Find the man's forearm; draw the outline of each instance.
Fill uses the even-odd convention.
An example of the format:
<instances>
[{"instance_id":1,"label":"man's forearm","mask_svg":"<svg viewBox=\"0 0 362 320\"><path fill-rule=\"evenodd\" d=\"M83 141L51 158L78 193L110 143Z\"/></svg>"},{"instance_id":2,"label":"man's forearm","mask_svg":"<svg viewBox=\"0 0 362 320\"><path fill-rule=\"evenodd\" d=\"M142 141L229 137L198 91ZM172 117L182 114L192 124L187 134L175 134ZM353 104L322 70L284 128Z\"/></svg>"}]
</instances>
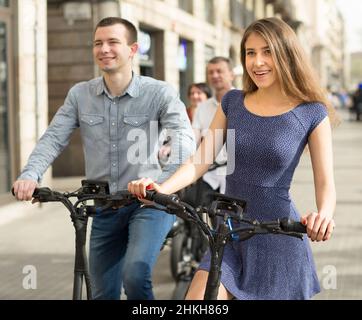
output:
<instances>
[{"instance_id":1,"label":"man's forearm","mask_svg":"<svg viewBox=\"0 0 362 320\"><path fill-rule=\"evenodd\" d=\"M48 168L68 144L72 133L78 126L77 114L73 106L69 103L62 106L56 114L47 129L38 142L35 148L32 152L25 167L23 169L18 179L31 179L40 182L45 172Z\"/></svg>"}]
</instances>

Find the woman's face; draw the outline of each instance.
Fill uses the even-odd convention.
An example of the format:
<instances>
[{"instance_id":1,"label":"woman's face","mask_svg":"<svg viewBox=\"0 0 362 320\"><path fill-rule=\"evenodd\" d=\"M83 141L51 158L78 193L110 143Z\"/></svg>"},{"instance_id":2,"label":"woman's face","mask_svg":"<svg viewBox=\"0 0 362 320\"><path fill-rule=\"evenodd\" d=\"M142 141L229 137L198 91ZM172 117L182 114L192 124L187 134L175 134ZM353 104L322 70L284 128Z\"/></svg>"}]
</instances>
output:
<instances>
[{"instance_id":1,"label":"woman's face","mask_svg":"<svg viewBox=\"0 0 362 320\"><path fill-rule=\"evenodd\" d=\"M271 53L270 49L267 43L261 36L256 33L251 33L247 39L245 43L245 52L246 54L245 63L248 74L259 89L269 88L278 83L277 74L276 75L275 65Z\"/></svg>"},{"instance_id":2,"label":"woman's face","mask_svg":"<svg viewBox=\"0 0 362 320\"><path fill-rule=\"evenodd\" d=\"M207 95L201 90L197 87L193 86L190 91L189 97L190 103L192 106L196 106L197 104L206 100L207 100Z\"/></svg>"}]
</instances>

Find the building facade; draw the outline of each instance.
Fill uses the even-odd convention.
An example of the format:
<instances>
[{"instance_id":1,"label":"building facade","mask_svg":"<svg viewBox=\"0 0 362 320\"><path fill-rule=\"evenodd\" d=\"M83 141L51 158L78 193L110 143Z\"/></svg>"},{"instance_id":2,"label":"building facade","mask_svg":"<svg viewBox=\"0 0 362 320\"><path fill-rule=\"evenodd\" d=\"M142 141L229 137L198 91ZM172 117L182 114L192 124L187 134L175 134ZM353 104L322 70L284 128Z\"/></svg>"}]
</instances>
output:
<instances>
[{"instance_id":1,"label":"building facade","mask_svg":"<svg viewBox=\"0 0 362 320\"><path fill-rule=\"evenodd\" d=\"M0 146L1 157L0 162L0 202L9 201L11 184L19 172L20 165L25 163L35 143L47 125L48 100L47 69L47 51L46 22L45 16L47 6L45 1L11 1L1 0L0 6L1 59L0 63L1 77L1 89L0 93L2 130Z\"/></svg>"},{"instance_id":2,"label":"building facade","mask_svg":"<svg viewBox=\"0 0 362 320\"><path fill-rule=\"evenodd\" d=\"M340 90L346 87L347 78L346 71L348 68L346 56L346 50L344 20L336 5L336 0L305 0L303 1L293 0L296 14L295 19L300 22L298 29L298 35L303 45L308 43L304 48L319 76L321 83L324 87L329 87L334 90Z\"/></svg>"}]
</instances>

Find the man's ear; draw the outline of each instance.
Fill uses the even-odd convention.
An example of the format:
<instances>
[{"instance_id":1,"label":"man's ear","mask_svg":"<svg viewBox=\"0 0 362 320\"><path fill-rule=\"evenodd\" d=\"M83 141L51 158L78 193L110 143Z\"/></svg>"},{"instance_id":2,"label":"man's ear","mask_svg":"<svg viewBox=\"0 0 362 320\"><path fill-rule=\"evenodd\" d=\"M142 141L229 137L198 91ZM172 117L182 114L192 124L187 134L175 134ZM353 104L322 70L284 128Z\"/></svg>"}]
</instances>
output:
<instances>
[{"instance_id":1,"label":"man's ear","mask_svg":"<svg viewBox=\"0 0 362 320\"><path fill-rule=\"evenodd\" d=\"M134 43L130 45L131 52L131 56L133 59L133 57L137 52L139 47L138 43L134 42L136 43Z\"/></svg>"}]
</instances>

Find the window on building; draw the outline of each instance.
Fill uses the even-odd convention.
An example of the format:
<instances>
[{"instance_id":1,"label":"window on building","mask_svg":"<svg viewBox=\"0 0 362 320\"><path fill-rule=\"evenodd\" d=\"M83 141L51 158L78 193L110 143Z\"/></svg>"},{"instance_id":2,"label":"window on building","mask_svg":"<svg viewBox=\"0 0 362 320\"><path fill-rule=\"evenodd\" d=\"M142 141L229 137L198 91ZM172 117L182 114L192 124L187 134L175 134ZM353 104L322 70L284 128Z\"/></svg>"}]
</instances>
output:
<instances>
[{"instance_id":1,"label":"window on building","mask_svg":"<svg viewBox=\"0 0 362 320\"><path fill-rule=\"evenodd\" d=\"M177 59L177 64L179 71L179 87L180 97L183 102L187 105L187 89L190 84L194 82L194 78L193 76L194 70L193 47L193 43L185 39L180 39L179 42L178 52Z\"/></svg>"},{"instance_id":2,"label":"window on building","mask_svg":"<svg viewBox=\"0 0 362 320\"><path fill-rule=\"evenodd\" d=\"M213 47L206 45L205 46L204 50L205 72L205 78L207 81L207 74L206 67L209 61L214 57L215 57L215 49Z\"/></svg>"},{"instance_id":3,"label":"window on building","mask_svg":"<svg viewBox=\"0 0 362 320\"><path fill-rule=\"evenodd\" d=\"M154 41L155 43L154 37L151 33L146 31L140 30L139 33L138 39L139 47L139 51L140 71L141 75L147 76L154 77L154 63L155 65L154 58Z\"/></svg>"},{"instance_id":4,"label":"window on building","mask_svg":"<svg viewBox=\"0 0 362 320\"><path fill-rule=\"evenodd\" d=\"M255 0L229 0L230 19L232 24L234 27L243 29L245 28L253 22L255 21L255 12L256 4Z\"/></svg>"},{"instance_id":5,"label":"window on building","mask_svg":"<svg viewBox=\"0 0 362 320\"><path fill-rule=\"evenodd\" d=\"M245 27L246 27L255 21L255 14L254 9L246 8L245 7L244 15Z\"/></svg>"},{"instance_id":6,"label":"window on building","mask_svg":"<svg viewBox=\"0 0 362 320\"><path fill-rule=\"evenodd\" d=\"M205 17L206 21L210 23L210 24L214 24L215 22L215 17L214 4L214 0L204 0L205 2Z\"/></svg>"},{"instance_id":7,"label":"window on building","mask_svg":"<svg viewBox=\"0 0 362 320\"><path fill-rule=\"evenodd\" d=\"M244 14L245 10L244 0L230 0L229 3L230 16L230 20L233 26L237 28L245 28L246 23L245 22Z\"/></svg>"},{"instance_id":8,"label":"window on building","mask_svg":"<svg viewBox=\"0 0 362 320\"><path fill-rule=\"evenodd\" d=\"M193 0L178 0L178 4L179 8L191 14L193 13Z\"/></svg>"},{"instance_id":9,"label":"window on building","mask_svg":"<svg viewBox=\"0 0 362 320\"><path fill-rule=\"evenodd\" d=\"M9 5L9 0L0 0L0 6L4 7L8 7Z\"/></svg>"},{"instance_id":10,"label":"window on building","mask_svg":"<svg viewBox=\"0 0 362 320\"><path fill-rule=\"evenodd\" d=\"M160 80L164 80L164 65L163 32L156 30L149 30L144 28L140 28L138 40L139 46L139 52L140 74L145 76L149 76Z\"/></svg>"},{"instance_id":11,"label":"window on building","mask_svg":"<svg viewBox=\"0 0 362 320\"><path fill-rule=\"evenodd\" d=\"M212 47L207 45L206 44L204 53L205 61L205 66L215 55L215 49Z\"/></svg>"}]
</instances>

